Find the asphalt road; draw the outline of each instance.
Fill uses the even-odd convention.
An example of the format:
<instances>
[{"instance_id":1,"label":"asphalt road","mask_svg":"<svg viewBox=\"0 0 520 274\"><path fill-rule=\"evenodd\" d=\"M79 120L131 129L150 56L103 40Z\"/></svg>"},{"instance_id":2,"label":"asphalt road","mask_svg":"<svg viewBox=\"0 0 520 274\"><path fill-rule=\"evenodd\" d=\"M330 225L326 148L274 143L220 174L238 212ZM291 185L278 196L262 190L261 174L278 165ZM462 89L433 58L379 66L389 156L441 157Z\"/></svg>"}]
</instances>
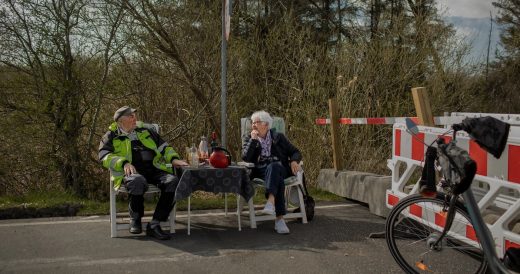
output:
<instances>
[{"instance_id":1,"label":"asphalt road","mask_svg":"<svg viewBox=\"0 0 520 274\"><path fill-rule=\"evenodd\" d=\"M239 232L237 228L236 215L210 214L206 212L192 212L192 223L191 236L186 234L186 221L185 212L178 212L178 226L172 240L159 241L143 235L134 236L123 230L120 238L110 238L110 225L107 216L10 220L0 220L0 273L205 273L402 273L388 251L384 239L369 239L368 234L384 231L384 219L369 213L368 208L345 200L344 203L317 204L315 220L308 224L301 224L291 220L288 225L291 231L290 235L279 235L274 232L274 221L258 223L258 229L251 229L247 218L242 218L243 229Z\"/></svg>"}]
</instances>

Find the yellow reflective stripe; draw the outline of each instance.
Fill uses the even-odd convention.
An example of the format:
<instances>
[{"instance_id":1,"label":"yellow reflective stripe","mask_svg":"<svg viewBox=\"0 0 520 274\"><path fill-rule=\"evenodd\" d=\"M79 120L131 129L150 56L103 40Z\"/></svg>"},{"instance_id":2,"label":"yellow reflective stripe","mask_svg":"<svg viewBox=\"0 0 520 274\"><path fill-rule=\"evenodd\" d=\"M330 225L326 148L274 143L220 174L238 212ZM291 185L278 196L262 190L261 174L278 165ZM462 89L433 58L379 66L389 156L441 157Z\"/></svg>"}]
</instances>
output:
<instances>
[{"instance_id":1,"label":"yellow reflective stripe","mask_svg":"<svg viewBox=\"0 0 520 274\"><path fill-rule=\"evenodd\" d=\"M111 160L110 163L109 167L111 170L115 170L115 169L117 165L118 161L123 159L123 157L114 156Z\"/></svg>"},{"instance_id":2,"label":"yellow reflective stripe","mask_svg":"<svg viewBox=\"0 0 520 274\"><path fill-rule=\"evenodd\" d=\"M109 154L106 154L102 159L101 161L103 162L108 158Z\"/></svg>"},{"instance_id":3,"label":"yellow reflective stripe","mask_svg":"<svg viewBox=\"0 0 520 274\"><path fill-rule=\"evenodd\" d=\"M110 171L112 175L112 176L117 177L123 176L124 174L124 172L114 171L116 170L112 170Z\"/></svg>"},{"instance_id":4,"label":"yellow reflective stripe","mask_svg":"<svg viewBox=\"0 0 520 274\"><path fill-rule=\"evenodd\" d=\"M163 150L164 148L168 146L168 143L166 142L165 141L162 145L157 148L157 149L159 152Z\"/></svg>"}]
</instances>

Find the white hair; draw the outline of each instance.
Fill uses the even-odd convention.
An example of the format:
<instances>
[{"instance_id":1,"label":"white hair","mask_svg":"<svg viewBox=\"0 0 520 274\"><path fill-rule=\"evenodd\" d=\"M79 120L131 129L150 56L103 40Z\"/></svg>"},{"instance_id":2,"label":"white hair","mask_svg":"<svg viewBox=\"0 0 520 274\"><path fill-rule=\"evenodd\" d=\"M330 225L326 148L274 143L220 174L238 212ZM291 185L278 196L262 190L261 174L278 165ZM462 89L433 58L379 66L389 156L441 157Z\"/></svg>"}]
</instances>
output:
<instances>
[{"instance_id":1,"label":"white hair","mask_svg":"<svg viewBox=\"0 0 520 274\"><path fill-rule=\"evenodd\" d=\"M256 119L261 120L259 121L266 122L270 128L271 126L272 128L273 120L269 113L265 111L261 110L262 111L258 111L254 112L251 116L251 120L253 121Z\"/></svg>"}]
</instances>

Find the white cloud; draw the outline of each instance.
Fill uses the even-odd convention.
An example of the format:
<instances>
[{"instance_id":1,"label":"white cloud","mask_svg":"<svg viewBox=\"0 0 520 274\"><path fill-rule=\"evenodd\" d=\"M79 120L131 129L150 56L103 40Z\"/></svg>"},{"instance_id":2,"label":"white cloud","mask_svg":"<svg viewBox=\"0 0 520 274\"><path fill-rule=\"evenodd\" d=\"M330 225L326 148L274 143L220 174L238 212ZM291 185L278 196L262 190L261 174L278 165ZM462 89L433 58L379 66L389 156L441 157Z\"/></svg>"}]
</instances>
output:
<instances>
[{"instance_id":1,"label":"white cloud","mask_svg":"<svg viewBox=\"0 0 520 274\"><path fill-rule=\"evenodd\" d=\"M482 18L489 17L490 10L495 18L496 13L496 9L492 6L492 2L498 1L496 0L439 0L437 3L440 11L446 11L445 16L456 16L470 18Z\"/></svg>"}]
</instances>

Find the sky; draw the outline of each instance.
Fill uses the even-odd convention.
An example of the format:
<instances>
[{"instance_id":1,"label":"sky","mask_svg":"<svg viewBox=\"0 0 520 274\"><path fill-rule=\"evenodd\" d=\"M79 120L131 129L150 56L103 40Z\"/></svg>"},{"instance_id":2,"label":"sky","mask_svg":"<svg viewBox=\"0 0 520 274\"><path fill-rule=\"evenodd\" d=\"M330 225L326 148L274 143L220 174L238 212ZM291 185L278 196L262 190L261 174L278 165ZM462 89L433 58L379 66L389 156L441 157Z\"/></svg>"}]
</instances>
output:
<instances>
[{"instance_id":1,"label":"sky","mask_svg":"<svg viewBox=\"0 0 520 274\"><path fill-rule=\"evenodd\" d=\"M492 2L497 0L438 0L437 4L440 12L444 15L446 21L454 25L457 31L457 35L464 38L467 43L471 44L472 48L468 61L484 61L487 51L490 27L490 11L494 20L497 15L497 10L492 6ZM498 26L494 23L492 27L490 56L493 60L499 41L499 35Z\"/></svg>"},{"instance_id":2,"label":"sky","mask_svg":"<svg viewBox=\"0 0 520 274\"><path fill-rule=\"evenodd\" d=\"M471 18L489 18L490 10L495 17L496 11L492 4L493 0L438 0L438 6L442 12L445 8L448 16L453 16Z\"/></svg>"}]
</instances>

